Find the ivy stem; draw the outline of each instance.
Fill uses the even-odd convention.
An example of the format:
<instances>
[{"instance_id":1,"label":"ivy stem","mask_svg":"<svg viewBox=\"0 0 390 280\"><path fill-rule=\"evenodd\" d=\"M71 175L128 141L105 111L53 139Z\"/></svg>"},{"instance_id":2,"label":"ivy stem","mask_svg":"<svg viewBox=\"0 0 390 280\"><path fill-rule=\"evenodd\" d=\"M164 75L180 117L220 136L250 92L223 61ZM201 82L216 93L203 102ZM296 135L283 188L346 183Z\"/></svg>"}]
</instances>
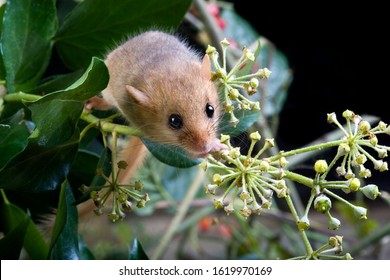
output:
<instances>
[{"instance_id":1,"label":"ivy stem","mask_svg":"<svg viewBox=\"0 0 390 280\"><path fill-rule=\"evenodd\" d=\"M300 234L304 244L306 251L306 256L309 257L312 255L313 251L312 247L308 238L305 231L299 229ZM299 220L299 217L297 213L293 203L290 196L288 194L285 198L288 206L293 217L296 223L297 224Z\"/></svg>"},{"instance_id":2,"label":"ivy stem","mask_svg":"<svg viewBox=\"0 0 390 280\"><path fill-rule=\"evenodd\" d=\"M179 208L177 213L171 222L171 223L166 231L153 255L152 259L159 259L163 255L164 251L169 244L175 233L182 222L191 205L192 202L199 189L204 178L205 174L201 168L199 168L195 179L192 184L189 188L187 193Z\"/></svg>"}]
</instances>

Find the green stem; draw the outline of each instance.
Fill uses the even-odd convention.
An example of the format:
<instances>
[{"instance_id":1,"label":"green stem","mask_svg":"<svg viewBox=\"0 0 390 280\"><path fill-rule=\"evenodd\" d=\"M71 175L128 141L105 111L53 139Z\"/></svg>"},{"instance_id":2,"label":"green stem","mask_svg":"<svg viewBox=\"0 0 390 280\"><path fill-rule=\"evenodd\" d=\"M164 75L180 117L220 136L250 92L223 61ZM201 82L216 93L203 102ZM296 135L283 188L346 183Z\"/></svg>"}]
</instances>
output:
<instances>
[{"instance_id":1,"label":"green stem","mask_svg":"<svg viewBox=\"0 0 390 280\"><path fill-rule=\"evenodd\" d=\"M14 102L31 101L35 101L41 98L42 96L32 94L28 94L23 92L19 92L17 93L7 94L4 96L4 100L7 102Z\"/></svg>"},{"instance_id":2,"label":"green stem","mask_svg":"<svg viewBox=\"0 0 390 280\"><path fill-rule=\"evenodd\" d=\"M339 145L346 142L345 141L344 139L341 140L337 140L319 144L302 148L293 150L286 152L281 152L281 154L276 155L272 157L270 157L270 160L273 161L275 157L276 158L277 158L281 156L288 157L302 153L311 152L309 151L314 151L331 147L334 147Z\"/></svg>"},{"instance_id":3,"label":"green stem","mask_svg":"<svg viewBox=\"0 0 390 280\"><path fill-rule=\"evenodd\" d=\"M299 230L302 240L303 240L306 251L306 256L309 257L312 255L313 251L312 247L308 238L305 231L303 230ZM290 211L296 223L299 221L299 217L297 213L293 203L290 196L288 194L285 198L288 206L290 209Z\"/></svg>"},{"instance_id":4,"label":"green stem","mask_svg":"<svg viewBox=\"0 0 390 280\"><path fill-rule=\"evenodd\" d=\"M166 248L170 243L177 229L183 222L183 220L190 207L193 200L199 189L204 178L204 174L203 170L199 168L197 175L193 183L190 187L185 197L180 206L176 215L173 219L167 230L161 240L158 246L153 255L152 259L159 259L163 254Z\"/></svg>"}]
</instances>

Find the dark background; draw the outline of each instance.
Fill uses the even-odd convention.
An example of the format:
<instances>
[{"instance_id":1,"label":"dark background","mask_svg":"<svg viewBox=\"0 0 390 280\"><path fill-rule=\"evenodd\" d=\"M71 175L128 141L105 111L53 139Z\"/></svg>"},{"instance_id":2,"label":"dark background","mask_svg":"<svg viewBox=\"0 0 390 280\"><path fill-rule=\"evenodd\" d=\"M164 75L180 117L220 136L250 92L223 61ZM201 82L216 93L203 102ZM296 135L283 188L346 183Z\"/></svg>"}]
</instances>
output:
<instances>
[{"instance_id":1,"label":"dark background","mask_svg":"<svg viewBox=\"0 0 390 280\"><path fill-rule=\"evenodd\" d=\"M281 125L279 133L280 140L287 145L300 145L308 142L320 136L324 130L326 118L326 114L334 111L340 116L345 109L349 109L358 114L371 114L380 116L384 122L390 123L388 95L389 73L389 48L386 42L389 35L389 14L385 14L386 8L377 6L373 3L355 4L344 7L328 1L316 2L315 6L304 5L298 6L275 1L259 2L257 8L253 7L255 1L239 0L234 1L236 11L253 25L261 35L266 37L275 44L277 48L286 55L294 74L294 79L289 90L288 98L281 116ZM298 129L291 132L291 127Z\"/></svg>"},{"instance_id":2,"label":"dark background","mask_svg":"<svg viewBox=\"0 0 390 280\"><path fill-rule=\"evenodd\" d=\"M326 122L326 113L336 112L339 120L343 121L341 114L347 108L358 114L370 114L378 116L386 123L390 123L389 102L389 65L390 59L388 43L389 31L389 15L386 8L379 6L374 2L370 3L347 5L343 2L333 3L329 1L317 2L313 5L287 4L276 1L259 2L254 8L255 1L239 0L233 1L236 12L249 21L258 32L275 44L278 49L286 55L293 71L293 79L286 102L280 116L280 124L276 139L280 149L287 150L301 147L334 128ZM388 183L390 178L388 172L381 173L372 169L373 176L367 182L376 183L385 189L390 190ZM311 167L314 158L302 166L303 169ZM386 137L383 144L390 145L390 137Z\"/></svg>"}]
</instances>

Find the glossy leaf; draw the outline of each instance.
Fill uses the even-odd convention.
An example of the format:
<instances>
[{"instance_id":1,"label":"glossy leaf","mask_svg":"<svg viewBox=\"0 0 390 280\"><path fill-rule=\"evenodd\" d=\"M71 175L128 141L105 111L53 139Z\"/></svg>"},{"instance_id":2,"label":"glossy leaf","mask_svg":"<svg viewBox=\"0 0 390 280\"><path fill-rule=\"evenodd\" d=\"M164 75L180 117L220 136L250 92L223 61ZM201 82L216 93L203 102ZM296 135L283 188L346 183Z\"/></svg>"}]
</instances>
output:
<instances>
[{"instance_id":1,"label":"glossy leaf","mask_svg":"<svg viewBox=\"0 0 390 280\"><path fill-rule=\"evenodd\" d=\"M61 186L61 190L57 213L51 241L49 257L50 259L65 260L73 260L80 259L79 245L78 240L78 214L73 194L69 185L65 181Z\"/></svg>"},{"instance_id":2,"label":"glossy leaf","mask_svg":"<svg viewBox=\"0 0 390 280\"><path fill-rule=\"evenodd\" d=\"M5 199L3 193L3 201L0 208L0 215L5 234L10 234L15 235L8 238L13 238L16 247L18 247L17 243L21 243L25 249L30 259L46 259L48 252L48 246L44 238L41 233L31 219L30 216L17 206L9 202ZM28 224L21 226L21 224L25 224L26 223Z\"/></svg>"},{"instance_id":3,"label":"glossy leaf","mask_svg":"<svg viewBox=\"0 0 390 280\"><path fill-rule=\"evenodd\" d=\"M148 257L143 249L141 244L138 239L135 238L131 247L130 248L129 256L129 260L149 260L149 257Z\"/></svg>"},{"instance_id":4,"label":"glossy leaf","mask_svg":"<svg viewBox=\"0 0 390 280\"><path fill-rule=\"evenodd\" d=\"M38 1L32 0L8 0L3 18L3 22L1 38L2 51L6 76L7 87L9 92L14 92L22 90L27 90L37 83L46 69L50 58L52 47L51 41L57 30L57 22L55 4L55 0L42 0Z\"/></svg>"},{"instance_id":5,"label":"glossy leaf","mask_svg":"<svg viewBox=\"0 0 390 280\"><path fill-rule=\"evenodd\" d=\"M77 133L70 139L60 145L47 148L39 146L31 143L24 151L16 156L4 169L0 171L0 180L2 188L18 191L39 192L54 190L58 188L60 183L64 180L69 172L70 167L78 148L79 135Z\"/></svg>"},{"instance_id":6,"label":"glossy leaf","mask_svg":"<svg viewBox=\"0 0 390 280\"><path fill-rule=\"evenodd\" d=\"M150 140L143 138L141 139L151 153L159 160L164 163L172 166L182 168L187 168L199 164L201 161L201 159L194 159L190 158L184 150L178 147L168 145L150 141Z\"/></svg>"},{"instance_id":7,"label":"glossy leaf","mask_svg":"<svg viewBox=\"0 0 390 280\"><path fill-rule=\"evenodd\" d=\"M23 110L19 110L9 121L6 121L2 124L0 124L0 155L1 153L0 162L0 170L2 170L7 164L10 161L18 154L23 151L26 147L28 143L28 138L30 134L28 129L26 125L22 120L23 116Z\"/></svg>"},{"instance_id":8,"label":"glossy leaf","mask_svg":"<svg viewBox=\"0 0 390 280\"><path fill-rule=\"evenodd\" d=\"M28 226L30 221L26 215L25 219L7 233L0 241L0 260L16 260L20 258L20 255L23 248L23 244L25 239Z\"/></svg>"},{"instance_id":9,"label":"glossy leaf","mask_svg":"<svg viewBox=\"0 0 390 280\"><path fill-rule=\"evenodd\" d=\"M112 48L113 44L121 41L131 34L136 33L144 29L157 26L162 29L169 29L174 28L179 24L188 8L191 3L189 0L155 0L141 1L131 0L117 1L95 0L85 0L75 7L64 19L56 36L56 47L64 63L71 69L75 70L86 67L91 57L104 55L108 49Z\"/></svg>"},{"instance_id":10,"label":"glossy leaf","mask_svg":"<svg viewBox=\"0 0 390 280\"><path fill-rule=\"evenodd\" d=\"M224 115L221 122L220 128L220 132L223 134L233 136L237 136L252 126L254 122L258 120L260 113L257 111L239 110L235 112L234 111L235 115L239 120L238 124L235 127L229 124L229 120L230 116L229 114L224 114Z\"/></svg>"},{"instance_id":11,"label":"glossy leaf","mask_svg":"<svg viewBox=\"0 0 390 280\"><path fill-rule=\"evenodd\" d=\"M79 132L77 126L80 115L83 109L83 101L94 95L105 87L108 81L108 74L105 65L101 60L94 58L84 75L72 85L66 89L45 96L34 102L27 103L32 112L32 119L36 125L34 137L30 137L30 142L27 148L12 160L0 173L0 179L3 188L33 192L53 190L59 187L68 174L79 144Z\"/></svg>"}]
</instances>

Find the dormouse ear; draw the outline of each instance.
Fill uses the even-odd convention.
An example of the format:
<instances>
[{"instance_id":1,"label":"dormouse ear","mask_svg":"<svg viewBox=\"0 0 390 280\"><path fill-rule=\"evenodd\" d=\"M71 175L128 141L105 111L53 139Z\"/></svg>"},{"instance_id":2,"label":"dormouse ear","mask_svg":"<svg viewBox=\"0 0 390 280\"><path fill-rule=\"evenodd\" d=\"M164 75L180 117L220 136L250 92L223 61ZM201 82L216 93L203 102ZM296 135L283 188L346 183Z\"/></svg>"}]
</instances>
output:
<instances>
[{"instance_id":1,"label":"dormouse ear","mask_svg":"<svg viewBox=\"0 0 390 280\"><path fill-rule=\"evenodd\" d=\"M144 105L146 105L150 103L150 99L148 95L141 91L129 85L126 85L126 89L131 98L138 103Z\"/></svg>"},{"instance_id":2,"label":"dormouse ear","mask_svg":"<svg viewBox=\"0 0 390 280\"><path fill-rule=\"evenodd\" d=\"M201 72L203 77L209 80L211 79L211 68L210 59L208 55L206 54L203 59L202 62L201 68Z\"/></svg>"}]
</instances>

